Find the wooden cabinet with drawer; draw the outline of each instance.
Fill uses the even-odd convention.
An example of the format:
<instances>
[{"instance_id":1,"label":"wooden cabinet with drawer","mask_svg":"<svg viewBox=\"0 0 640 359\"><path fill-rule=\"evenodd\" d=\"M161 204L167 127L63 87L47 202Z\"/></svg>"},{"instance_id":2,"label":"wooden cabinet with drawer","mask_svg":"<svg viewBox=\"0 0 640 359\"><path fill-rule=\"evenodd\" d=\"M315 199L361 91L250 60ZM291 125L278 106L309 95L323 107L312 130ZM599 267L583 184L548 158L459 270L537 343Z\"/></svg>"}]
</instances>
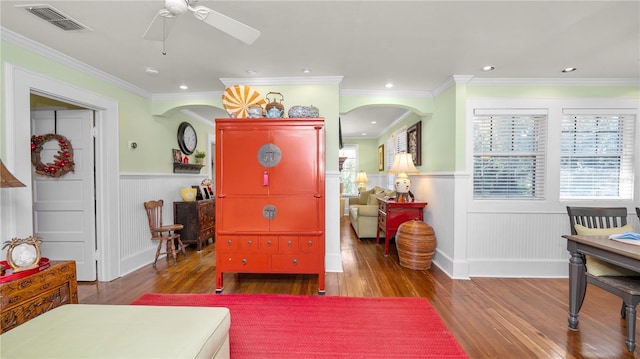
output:
<instances>
[{"instance_id":1,"label":"wooden cabinet with drawer","mask_svg":"<svg viewBox=\"0 0 640 359\"><path fill-rule=\"evenodd\" d=\"M78 298L76 272L76 266L74 261L51 261L49 268L16 280L0 284L0 333L5 332L56 307L66 304L78 304Z\"/></svg>"},{"instance_id":2,"label":"wooden cabinet with drawer","mask_svg":"<svg viewBox=\"0 0 640 359\"><path fill-rule=\"evenodd\" d=\"M174 223L184 225L184 229L175 232L181 234L181 241L186 244L189 243L196 243L198 252L202 249L202 243L206 240L215 236L215 199L202 200L191 202L174 202Z\"/></svg>"},{"instance_id":3,"label":"wooden cabinet with drawer","mask_svg":"<svg viewBox=\"0 0 640 359\"><path fill-rule=\"evenodd\" d=\"M220 293L223 289L223 274L227 272L254 273L318 274L319 293L324 293L325 222L324 119L216 119L216 292Z\"/></svg>"}]
</instances>

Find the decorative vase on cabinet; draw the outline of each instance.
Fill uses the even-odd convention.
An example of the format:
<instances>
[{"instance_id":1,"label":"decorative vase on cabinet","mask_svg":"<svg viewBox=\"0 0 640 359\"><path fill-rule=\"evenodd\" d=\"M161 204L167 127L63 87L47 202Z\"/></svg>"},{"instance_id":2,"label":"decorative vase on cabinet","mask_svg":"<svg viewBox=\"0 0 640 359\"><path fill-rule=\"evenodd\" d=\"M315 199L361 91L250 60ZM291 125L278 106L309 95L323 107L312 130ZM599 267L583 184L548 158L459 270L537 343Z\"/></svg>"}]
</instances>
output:
<instances>
[{"instance_id":1,"label":"decorative vase on cabinet","mask_svg":"<svg viewBox=\"0 0 640 359\"><path fill-rule=\"evenodd\" d=\"M223 289L223 272L249 273L318 274L318 293L323 294L325 290L325 269L324 265L325 247L325 165L324 119L241 119L216 119L216 292L220 293Z\"/></svg>"}]
</instances>

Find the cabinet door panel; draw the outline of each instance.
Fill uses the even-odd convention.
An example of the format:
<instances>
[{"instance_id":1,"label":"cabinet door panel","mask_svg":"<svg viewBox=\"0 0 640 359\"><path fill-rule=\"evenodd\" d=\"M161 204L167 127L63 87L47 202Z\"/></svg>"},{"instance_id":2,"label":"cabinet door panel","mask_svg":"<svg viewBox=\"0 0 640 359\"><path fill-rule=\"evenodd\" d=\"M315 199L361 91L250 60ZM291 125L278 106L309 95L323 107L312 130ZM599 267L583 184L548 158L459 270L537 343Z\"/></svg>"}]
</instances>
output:
<instances>
[{"instance_id":1,"label":"cabinet door panel","mask_svg":"<svg viewBox=\"0 0 640 359\"><path fill-rule=\"evenodd\" d=\"M282 152L282 158L280 163L269 170L272 177L269 188L270 194L275 195L286 194L290 195L303 194L314 194L318 192L318 163L317 132L312 128L307 127L301 128L292 127L290 128L279 129L271 131L271 136L273 143L279 147Z\"/></svg>"},{"instance_id":2,"label":"cabinet door panel","mask_svg":"<svg viewBox=\"0 0 640 359\"><path fill-rule=\"evenodd\" d=\"M233 198L219 198L217 204L218 210L218 214L216 226L220 231L229 232L227 231L242 232L267 232L269 229L269 220L265 219L262 214L264 206L266 205L266 198L237 197Z\"/></svg>"},{"instance_id":3,"label":"cabinet door panel","mask_svg":"<svg viewBox=\"0 0 640 359\"><path fill-rule=\"evenodd\" d=\"M320 217L325 213L320 213L320 202L325 198L315 198L311 196L301 197L302 196L278 197L271 196L270 201L277 209L277 214L270 224L270 230L278 232L295 232L318 231L324 231L324 226Z\"/></svg>"},{"instance_id":4,"label":"cabinet door panel","mask_svg":"<svg viewBox=\"0 0 640 359\"><path fill-rule=\"evenodd\" d=\"M264 185L264 168L258 161L258 151L263 144L268 143L268 131L229 130L221 132L218 141L220 141L217 157L219 169L223 175L219 177L216 183L218 191L217 195L223 194L228 195L240 194L249 195L266 195L268 192L268 187Z\"/></svg>"}]
</instances>

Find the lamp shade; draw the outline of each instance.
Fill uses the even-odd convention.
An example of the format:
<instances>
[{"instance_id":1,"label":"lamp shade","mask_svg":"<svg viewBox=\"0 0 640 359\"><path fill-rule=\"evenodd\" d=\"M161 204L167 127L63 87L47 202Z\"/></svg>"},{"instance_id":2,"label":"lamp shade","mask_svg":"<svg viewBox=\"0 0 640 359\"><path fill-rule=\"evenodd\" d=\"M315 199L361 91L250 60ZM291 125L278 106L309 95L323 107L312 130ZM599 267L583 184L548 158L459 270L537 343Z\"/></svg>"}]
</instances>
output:
<instances>
[{"instance_id":1,"label":"lamp shade","mask_svg":"<svg viewBox=\"0 0 640 359\"><path fill-rule=\"evenodd\" d=\"M365 172L363 171L361 171L358 173L357 174L354 182L359 183L368 183L369 181Z\"/></svg>"},{"instance_id":2,"label":"lamp shade","mask_svg":"<svg viewBox=\"0 0 640 359\"><path fill-rule=\"evenodd\" d=\"M391 167L388 171L388 173L393 174L398 174L402 173L409 174L418 174L419 172L414 165L411 153L404 152L400 152L394 156L394 161Z\"/></svg>"},{"instance_id":3,"label":"lamp shade","mask_svg":"<svg viewBox=\"0 0 640 359\"><path fill-rule=\"evenodd\" d=\"M12 175L10 171L6 168L1 159L0 161L0 188L19 187L26 187L25 185Z\"/></svg>"}]
</instances>

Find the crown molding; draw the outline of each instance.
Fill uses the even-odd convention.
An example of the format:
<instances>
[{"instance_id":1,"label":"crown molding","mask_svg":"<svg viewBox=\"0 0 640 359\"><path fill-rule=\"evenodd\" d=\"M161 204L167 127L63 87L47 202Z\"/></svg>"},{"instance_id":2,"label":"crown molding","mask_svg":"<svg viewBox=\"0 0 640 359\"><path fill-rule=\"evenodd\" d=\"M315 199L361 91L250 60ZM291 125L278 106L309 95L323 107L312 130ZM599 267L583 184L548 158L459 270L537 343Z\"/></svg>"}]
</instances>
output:
<instances>
[{"instance_id":1,"label":"crown molding","mask_svg":"<svg viewBox=\"0 0 640 359\"><path fill-rule=\"evenodd\" d=\"M640 78L573 78L569 79L563 78L474 78L469 83L470 86L486 85L499 85L530 86L534 85L539 86L543 85L568 86L640 86Z\"/></svg>"},{"instance_id":2,"label":"crown molding","mask_svg":"<svg viewBox=\"0 0 640 359\"><path fill-rule=\"evenodd\" d=\"M0 38L3 40L57 62L76 70L94 77L118 87L145 98L152 98L150 93L136 86L116 77L88 65L78 60L49 47L43 45L39 43L0 26Z\"/></svg>"},{"instance_id":3,"label":"crown molding","mask_svg":"<svg viewBox=\"0 0 640 359\"><path fill-rule=\"evenodd\" d=\"M433 96L432 91L389 91L367 90L354 90L344 89L340 91L340 96L354 96L369 97L373 96L378 97L399 97L408 98L432 98Z\"/></svg>"},{"instance_id":4,"label":"crown molding","mask_svg":"<svg viewBox=\"0 0 640 359\"><path fill-rule=\"evenodd\" d=\"M220 81L227 87L239 84L256 86L265 85L298 85L302 84L309 85L336 84L340 84L344 76L305 76L303 77L272 77L250 78L220 78Z\"/></svg>"},{"instance_id":5,"label":"crown molding","mask_svg":"<svg viewBox=\"0 0 640 359\"><path fill-rule=\"evenodd\" d=\"M208 92L199 92L177 93L166 93L152 94L150 98L153 100L198 100L204 98L221 98L224 92L221 91L212 91Z\"/></svg>"}]
</instances>

